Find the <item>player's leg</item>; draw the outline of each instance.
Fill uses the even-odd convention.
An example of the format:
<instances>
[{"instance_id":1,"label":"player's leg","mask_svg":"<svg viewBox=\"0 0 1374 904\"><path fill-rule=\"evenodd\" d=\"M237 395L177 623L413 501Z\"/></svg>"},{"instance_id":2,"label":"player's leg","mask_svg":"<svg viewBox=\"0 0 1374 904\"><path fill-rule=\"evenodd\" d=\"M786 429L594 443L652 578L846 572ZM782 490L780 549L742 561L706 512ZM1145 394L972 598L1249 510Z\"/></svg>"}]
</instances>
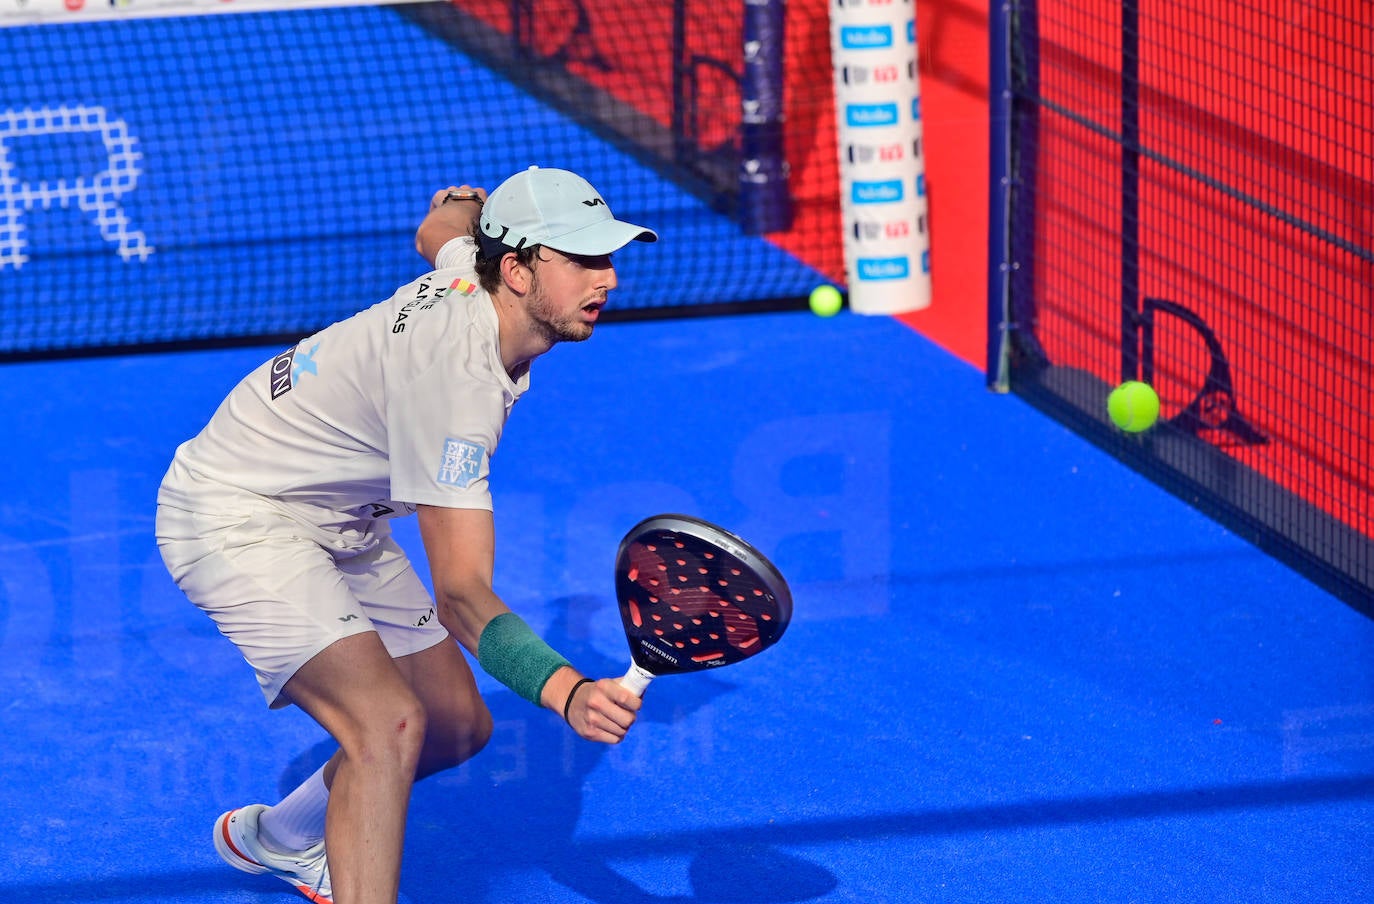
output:
<instances>
[{"instance_id":1,"label":"player's leg","mask_svg":"<svg viewBox=\"0 0 1374 904\"><path fill-rule=\"evenodd\" d=\"M464 656L450 639L429 648L394 660L425 708L425 739L416 769L416 780L460 764L475 755L491 736L492 721ZM277 851L309 851L324 841L329 791L343 754L337 751L329 761L277 804L258 814L259 838Z\"/></svg>"},{"instance_id":2,"label":"player's leg","mask_svg":"<svg viewBox=\"0 0 1374 904\"><path fill-rule=\"evenodd\" d=\"M426 736L417 768L417 779L454 766L473 756L486 742L491 732L491 717L477 689L476 683L465 657L434 616L431 598L401 548L383 532L376 547L366 554L342 560L336 564L350 593L359 599L368 620L425 709ZM343 754L339 753L277 804L261 812L258 824L262 837L282 851L307 851L324 839L329 792Z\"/></svg>"},{"instance_id":3,"label":"player's leg","mask_svg":"<svg viewBox=\"0 0 1374 904\"><path fill-rule=\"evenodd\" d=\"M408 801L426 733L424 708L374 632L367 632L338 640L297 670L283 687L283 695L317 720L339 743L329 782L325 843L335 904L367 904L396 901Z\"/></svg>"},{"instance_id":4,"label":"player's leg","mask_svg":"<svg viewBox=\"0 0 1374 904\"><path fill-rule=\"evenodd\" d=\"M394 660L425 709L426 735L416 773L417 780L461 764L479 752L492 735L492 718L477 688L473 674L460 649L450 640L442 640L430 648ZM338 753L281 801L261 814L258 825L265 838L281 850L304 851L324 838L328 793L339 758Z\"/></svg>"},{"instance_id":5,"label":"player's leg","mask_svg":"<svg viewBox=\"0 0 1374 904\"><path fill-rule=\"evenodd\" d=\"M421 702L426 714L426 735L416 774L416 780L459 765L474 756L490 739L493 724L491 715L480 695L471 669L459 646L449 638L424 650L398 658L396 664Z\"/></svg>"},{"instance_id":6,"label":"player's leg","mask_svg":"<svg viewBox=\"0 0 1374 904\"><path fill-rule=\"evenodd\" d=\"M341 879L337 901L395 900L406 805L424 737L424 711L342 575L343 566L365 571L368 553L336 559L333 553L304 536L300 527L273 510L256 510L236 516L227 505L226 514L209 516L159 509L159 544L172 575L188 597L211 616L254 668L266 700L274 706L296 701L334 735L343 750L329 777L334 788L305 809L328 802L331 859L339 859L337 870L325 862L325 844L273 847L271 832L259 833L261 815L270 809L257 804L230 811L216 821L215 848L230 865L250 873L269 873L288 882L313 900L328 900L332 871ZM364 839L379 832L385 842L368 850ZM377 763L364 771L357 764L371 756Z\"/></svg>"},{"instance_id":7,"label":"player's leg","mask_svg":"<svg viewBox=\"0 0 1374 904\"><path fill-rule=\"evenodd\" d=\"M477 753L486 743L492 731L492 718L478 690L473 673L462 651L436 617L432 598L405 553L384 528L379 526L377 548L357 560L340 562L340 567L351 592L356 596L400 672L419 699L426 714L427 733L417 772L417 779L456 766Z\"/></svg>"}]
</instances>

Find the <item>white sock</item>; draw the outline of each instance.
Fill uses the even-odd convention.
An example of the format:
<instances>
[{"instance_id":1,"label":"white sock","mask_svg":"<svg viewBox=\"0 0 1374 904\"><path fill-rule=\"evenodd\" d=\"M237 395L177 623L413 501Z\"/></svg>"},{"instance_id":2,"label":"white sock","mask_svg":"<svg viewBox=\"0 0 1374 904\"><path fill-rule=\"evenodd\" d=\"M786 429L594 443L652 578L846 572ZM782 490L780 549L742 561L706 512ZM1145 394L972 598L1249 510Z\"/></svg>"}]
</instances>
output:
<instances>
[{"instance_id":1,"label":"white sock","mask_svg":"<svg viewBox=\"0 0 1374 904\"><path fill-rule=\"evenodd\" d=\"M268 847L284 853L304 851L324 839L326 811L329 792L323 779L323 766L277 804L262 812L259 819L259 837Z\"/></svg>"}]
</instances>

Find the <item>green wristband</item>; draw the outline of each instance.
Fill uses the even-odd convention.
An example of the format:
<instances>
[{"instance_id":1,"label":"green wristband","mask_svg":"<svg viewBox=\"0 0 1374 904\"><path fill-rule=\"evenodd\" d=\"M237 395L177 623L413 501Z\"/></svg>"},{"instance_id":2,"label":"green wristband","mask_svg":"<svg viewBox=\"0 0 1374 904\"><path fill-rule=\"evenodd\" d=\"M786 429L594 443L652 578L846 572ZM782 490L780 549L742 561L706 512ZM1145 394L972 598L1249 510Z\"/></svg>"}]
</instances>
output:
<instances>
[{"instance_id":1,"label":"green wristband","mask_svg":"<svg viewBox=\"0 0 1374 904\"><path fill-rule=\"evenodd\" d=\"M570 663L535 634L523 619L514 612L506 612L492 619L481 633L478 645L478 662L487 673L518 694L536 705L541 705L541 695L543 687L554 673Z\"/></svg>"}]
</instances>

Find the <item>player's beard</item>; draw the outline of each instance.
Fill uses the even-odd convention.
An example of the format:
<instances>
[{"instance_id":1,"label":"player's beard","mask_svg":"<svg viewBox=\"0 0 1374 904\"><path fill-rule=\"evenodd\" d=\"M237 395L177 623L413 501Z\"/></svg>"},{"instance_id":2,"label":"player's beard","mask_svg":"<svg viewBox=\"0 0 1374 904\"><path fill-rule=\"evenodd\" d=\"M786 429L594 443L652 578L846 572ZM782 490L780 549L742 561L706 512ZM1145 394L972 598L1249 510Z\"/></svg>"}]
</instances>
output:
<instances>
[{"instance_id":1,"label":"player's beard","mask_svg":"<svg viewBox=\"0 0 1374 904\"><path fill-rule=\"evenodd\" d=\"M536 327L551 344L564 341L577 342L587 340L592 334L595 325L581 319L582 311L581 306L570 314L561 313L544 291L536 271L533 275L526 305L529 318Z\"/></svg>"}]
</instances>

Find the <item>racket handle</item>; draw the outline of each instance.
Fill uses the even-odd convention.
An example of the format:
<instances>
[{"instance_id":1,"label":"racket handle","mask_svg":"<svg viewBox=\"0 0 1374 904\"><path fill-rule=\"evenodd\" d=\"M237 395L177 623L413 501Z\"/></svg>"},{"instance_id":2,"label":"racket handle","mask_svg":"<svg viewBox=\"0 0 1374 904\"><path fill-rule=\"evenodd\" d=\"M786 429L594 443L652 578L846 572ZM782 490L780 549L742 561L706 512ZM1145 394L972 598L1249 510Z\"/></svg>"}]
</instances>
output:
<instances>
[{"instance_id":1,"label":"racket handle","mask_svg":"<svg viewBox=\"0 0 1374 904\"><path fill-rule=\"evenodd\" d=\"M628 672L619 681L620 685L630 690L637 696L642 697L645 690L655 676L651 673L632 663Z\"/></svg>"}]
</instances>

